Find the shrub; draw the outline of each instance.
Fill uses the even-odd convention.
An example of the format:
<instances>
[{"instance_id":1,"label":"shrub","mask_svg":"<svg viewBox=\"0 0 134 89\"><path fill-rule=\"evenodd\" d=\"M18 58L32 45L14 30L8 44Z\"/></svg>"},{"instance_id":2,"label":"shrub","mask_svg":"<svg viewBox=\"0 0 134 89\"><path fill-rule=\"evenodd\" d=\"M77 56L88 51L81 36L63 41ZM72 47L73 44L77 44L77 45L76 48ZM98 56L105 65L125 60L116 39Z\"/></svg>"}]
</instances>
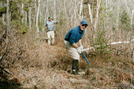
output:
<instances>
[{"instance_id":1,"label":"shrub","mask_svg":"<svg viewBox=\"0 0 134 89\"><path fill-rule=\"evenodd\" d=\"M100 55L101 57L106 56L106 55L111 53L112 51L110 45L108 45L108 40L105 36L106 31L102 30L99 30L97 33L96 37L94 39L93 47L94 47L96 52L95 55Z\"/></svg>"}]
</instances>

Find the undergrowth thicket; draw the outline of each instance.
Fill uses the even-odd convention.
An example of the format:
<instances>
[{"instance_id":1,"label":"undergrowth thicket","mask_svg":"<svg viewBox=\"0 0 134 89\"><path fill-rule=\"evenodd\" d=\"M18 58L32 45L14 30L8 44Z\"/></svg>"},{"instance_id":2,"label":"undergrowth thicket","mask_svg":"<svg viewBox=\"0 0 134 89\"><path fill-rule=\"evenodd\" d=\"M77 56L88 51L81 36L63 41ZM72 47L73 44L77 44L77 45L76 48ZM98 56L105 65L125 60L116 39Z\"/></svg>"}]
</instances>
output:
<instances>
[{"instance_id":1,"label":"undergrowth thicket","mask_svg":"<svg viewBox=\"0 0 134 89\"><path fill-rule=\"evenodd\" d=\"M71 75L72 60L69 56L63 44L64 37L63 34L59 34L56 30L56 34L55 45L52 46L47 44L45 40L43 38L45 37L45 33L41 33L42 35L37 34L35 29L29 30L28 28L25 33L21 33L23 29L18 30L16 25L15 27L10 28L10 33L3 35L0 42L1 50L1 55L2 57L0 61L1 65L0 72L0 88L5 89L15 89L22 88L45 89L98 89L96 88L105 89L112 89L116 88L121 89L133 89L134 87L134 62L131 60L125 55L115 55L114 51L112 51L110 47L106 44L107 40L104 37L104 33L102 32L96 36L96 38L94 46L101 45L96 50L85 52L92 66L92 69L81 56L81 59L79 63L79 68L86 73L83 75ZM6 30L3 26L0 31L5 30ZM8 42L6 42L6 40L8 35Z\"/></svg>"}]
</instances>

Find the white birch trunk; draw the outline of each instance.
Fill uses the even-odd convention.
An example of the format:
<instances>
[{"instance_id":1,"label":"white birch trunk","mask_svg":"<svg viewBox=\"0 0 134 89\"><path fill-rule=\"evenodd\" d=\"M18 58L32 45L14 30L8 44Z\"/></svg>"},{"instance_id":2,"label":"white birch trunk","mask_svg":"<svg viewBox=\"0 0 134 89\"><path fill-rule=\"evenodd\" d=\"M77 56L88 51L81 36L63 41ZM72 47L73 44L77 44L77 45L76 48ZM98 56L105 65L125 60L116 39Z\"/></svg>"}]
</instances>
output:
<instances>
[{"instance_id":1,"label":"white birch trunk","mask_svg":"<svg viewBox=\"0 0 134 89\"><path fill-rule=\"evenodd\" d=\"M48 18L49 13L48 10L48 0L47 0L46 9L46 14L45 12L46 16L45 14L46 17L45 22Z\"/></svg>"},{"instance_id":2,"label":"white birch trunk","mask_svg":"<svg viewBox=\"0 0 134 89\"><path fill-rule=\"evenodd\" d=\"M91 25L93 23L92 14L91 8L89 3L88 5L89 9L89 13L91 22Z\"/></svg>"},{"instance_id":3,"label":"white birch trunk","mask_svg":"<svg viewBox=\"0 0 134 89\"><path fill-rule=\"evenodd\" d=\"M6 12L7 16L7 30L9 30L10 23L9 12L9 0L7 0L7 14Z\"/></svg>"},{"instance_id":4,"label":"white birch trunk","mask_svg":"<svg viewBox=\"0 0 134 89\"><path fill-rule=\"evenodd\" d=\"M66 0L64 0L64 8L66 19L67 17L68 18L67 14L66 4ZM69 24L69 23L68 19L67 19L67 24ZM67 30L66 29L66 31L67 31Z\"/></svg>"},{"instance_id":5,"label":"white birch trunk","mask_svg":"<svg viewBox=\"0 0 134 89\"><path fill-rule=\"evenodd\" d=\"M106 10L107 8L107 0L106 1Z\"/></svg>"},{"instance_id":6,"label":"white birch trunk","mask_svg":"<svg viewBox=\"0 0 134 89\"><path fill-rule=\"evenodd\" d=\"M81 0L80 7L80 15L81 15L83 7L83 0Z\"/></svg>"},{"instance_id":7,"label":"white birch trunk","mask_svg":"<svg viewBox=\"0 0 134 89\"><path fill-rule=\"evenodd\" d=\"M116 25L116 30L118 30L119 24L118 26L119 22L119 12L120 8L118 4L117 9L118 11L117 12Z\"/></svg>"},{"instance_id":8,"label":"white birch trunk","mask_svg":"<svg viewBox=\"0 0 134 89\"><path fill-rule=\"evenodd\" d=\"M9 10L9 0L7 0L7 10L6 15L7 13L7 35L9 35L10 27L10 23ZM6 48L7 48L9 41L9 36L7 36L6 39Z\"/></svg>"},{"instance_id":9,"label":"white birch trunk","mask_svg":"<svg viewBox=\"0 0 134 89\"><path fill-rule=\"evenodd\" d=\"M54 19L56 22L56 0L54 0Z\"/></svg>"},{"instance_id":10,"label":"white birch trunk","mask_svg":"<svg viewBox=\"0 0 134 89\"><path fill-rule=\"evenodd\" d=\"M107 9L107 0L106 0L105 4L106 2L106 11L105 9L106 13L106 18L105 16L106 20L104 23L104 29L107 30L108 24L107 25L108 20L108 16Z\"/></svg>"},{"instance_id":11,"label":"white birch trunk","mask_svg":"<svg viewBox=\"0 0 134 89\"><path fill-rule=\"evenodd\" d=\"M2 14L2 21L3 25L6 25L5 18L5 14Z\"/></svg>"},{"instance_id":12,"label":"white birch trunk","mask_svg":"<svg viewBox=\"0 0 134 89\"><path fill-rule=\"evenodd\" d=\"M131 26L133 26L133 20L134 10L132 10L132 14L131 21ZM132 54L133 55L132 58L134 63L134 42L133 44L132 47L133 45Z\"/></svg>"},{"instance_id":13,"label":"white birch trunk","mask_svg":"<svg viewBox=\"0 0 134 89\"><path fill-rule=\"evenodd\" d=\"M36 1L37 0L35 0L34 9L35 7L35 13L34 22L36 21L36 17L37 13L36 15L37 10L37 6L36 3L37 5Z\"/></svg>"},{"instance_id":14,"label":"white birch trunk","mask_svg":"<svg viewBox=\"0 0 134 89\"><path fill-rule=\"evenodd\" d=\"M31 7L29 7L29 29L31 29Z\"/></svg>"},{"instance_id":15,"label":"white birch trunk","mask_svg":"<svg viewBox=\"0 0 134 89\"><path fill-rule=\"evenodd\" d=\"M125 1L125 2L127 10L126 9L127 13L131 13L130 12L128 5L128 0Z\"/></svg>"},{"instance_id":16,"label":"white birch trunk","mask_svg":"<svg viewBox=\"0 0 134 89\"><path fill-rule=\"evenodd\" d=\"M96 27L98 22L99 14L100 4L101 0L97 0L97 10L95 22L94 27L95 32L96 31Z\"/></svg>"},{"instance_id":17,"label":"white birch trunk","mask_svg":"<svg viewBox=\"0 0 134 89\"><path fill-rule=\"evenodd\" d=\"M25 10L24 14L25 18L24 17L25 23L26 26L27 24L27 12Z\"/></svg>"},{"instance_id":18,"label":"white birch trunk","mask_svg":"<svg viewBox=\"0 0 134 89\"><path fill-rule=\"evenodd\" d=\"M5 47L3 47L1 52L0 59L1 60L6 52L8 46L9 40L9 34L8 34L10 30L9 25L10 27L10 23L9 12L9 0L7 0L6 7L7 5L6 13L6 17L7 23L6 21L7 27L7 29L3 32L7 35L5 41L6 42Z\"/></svg>"},{"instance_id":19,"label":"white birch trunk","mask_svg":"<svg viewBox=\"0 0 134 89\"><path fill-rule=\"evenodd\" d=\"M133 57L133 63L134 61L134 49L133 47L133 51L131 52L133 52L132 55L133 55L132 59ZM133 44L133 46L134 46L134 45Z\"/></svg>"},{"instance_id":20,"label":"white birch trunk","mask_svg":"<svg viewBox=\"0 0 134 89\"><path fill-rule=\"evenodd\" d=\"M39 24L41 24L42 15L41 11L41 7L39 13L39 22L40 20Z\"/></svg>"},{"instance_id":21,"label":"white birch trunk","mask_svg":"<svg viewBox=\"0 0 134 89\"><path fill-rule=\"evenodd\" d=\"M74 5L75 3L74 14L74 23L76 26L76 0L75 1Z\"/></svg>"},{"instance_id":22,"label":"white birch trunk","mask_svg":"<svg viewBox=\"0 0 134 89\"><path fill-rule=\"evenodd\" d=\"M134 10L132 10L131 22L131 25L133 25L133 20Z\"/></svg>"},{"instance_id":23,"label":"white birch trunk","mask_svg":"<svg viewBox=\"0 0 134 89\"><path fill-rule=\"evenodd\" d=\"M24 4L22 2L22 12L21 10L22 18L22 23L24 23L24 12L23 7L24 9Z\"/></svg>"},{"instance_id":24,"label":"white birch trunk","mask_svg":"<svg viewBox=\"0 0 134 89\"><path fill-rule=\"evenodd\" d=\"M83 0L81 0L80 5L79 18L81 20L83 20L83 11L82 13L83 7Z\"/></svg>"},{"instance_id":25,"label":"white birch trunk","mask_svg":"<svg viewBox=\"0 0 134 89\"><path fill-rule=\"evenodd\" d=\"M80 9L79 13L80 11L79 15L79 19L82 20L83 18L83 12L82 14L83 6L83 0L81 0L80 5Z\"/></svg>"},{"instance_id":26,"label":"white birch trunk","mask_svg":"<svg viewBox=\"0 0 134 89\"><path fill-rule=\"evenodd\" d=\"M36 26L37 32L39 32L38 21L39 12L40 8L40 0L38 0L38 6L36 18Z\"/></svg>"}]
</instances>

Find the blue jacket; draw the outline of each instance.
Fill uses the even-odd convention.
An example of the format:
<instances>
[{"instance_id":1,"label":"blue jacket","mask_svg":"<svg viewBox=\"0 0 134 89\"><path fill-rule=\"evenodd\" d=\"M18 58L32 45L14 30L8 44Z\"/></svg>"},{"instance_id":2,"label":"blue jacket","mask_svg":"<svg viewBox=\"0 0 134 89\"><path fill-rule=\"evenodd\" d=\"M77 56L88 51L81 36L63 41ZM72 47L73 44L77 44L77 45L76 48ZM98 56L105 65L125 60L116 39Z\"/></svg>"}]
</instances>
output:
<instances>
[{"instance_id":1,"label":"blue jacket","mask_svg":"<svg viewBox=\"0 0 134 89\"><path fill-rule=\"evenodd\" d=\"M80 28L80 26L78 26L72 29L66 34L65 39L66 40L70 42L72 44L76 43L81 39L85 32L85 30L81 31Z\"/></svg>"},{"instance_id":2,"label":"blue jacket","mask_svg":"<svg viewBox=\"0 0 134 89\"><path fill-rule=\"evenodd\" d=\"M52 20L51 21L47 21L44 26L45 28L47 25L47 31L53 31L54 29L54 25L56 22Z\"/></svg>"}]
</instances>

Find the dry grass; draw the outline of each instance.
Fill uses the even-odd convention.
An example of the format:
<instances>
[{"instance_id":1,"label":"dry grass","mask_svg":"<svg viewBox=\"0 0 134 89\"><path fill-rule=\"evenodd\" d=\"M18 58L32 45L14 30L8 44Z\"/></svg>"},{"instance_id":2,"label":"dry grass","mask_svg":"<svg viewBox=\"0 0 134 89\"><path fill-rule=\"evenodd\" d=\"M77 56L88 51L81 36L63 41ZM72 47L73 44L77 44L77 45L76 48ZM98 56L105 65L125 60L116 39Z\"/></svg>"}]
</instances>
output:
<instances>
[{"instance_id":1,"label":"dry grass","mask_svg":"<svg viewBox=\"0 0 134 89\"><path fill-rule=\"evenodd\" d=\"M29 31L27 34L23 35L18 32L16 32L12 31L10 35L10 47L8 47L8 52L7 50L6 55L4 58L1 62L5 68L6 68L14 74L12 75L6 75L8 79L8 80L12 80L16 79L19 84L20 84L19 88L40 89L98 89L125 89L127 86L127 89L133 89L134 87L134 63L128 59L124 58L122 60L122 56L117 56L115 55L110 58L101 58L98 56L88 57L89 60L93 68L90 68L84 59L82 57L79 64L81 69L87 73L84 75L73 75L69 72L71 72L72 61L69 56L63 44L63 38L60 38L60 35L57 32L58 36L57 34L55 45L51 46L49 45L45 42L40 40L43 36L37 36L36 32L34 31ZM1 76L1 81L3 81L2 78ZM0 86L3 83L1 82ZM7 73L2 73L5 74Z\"/></svg>"}]
</instances>

